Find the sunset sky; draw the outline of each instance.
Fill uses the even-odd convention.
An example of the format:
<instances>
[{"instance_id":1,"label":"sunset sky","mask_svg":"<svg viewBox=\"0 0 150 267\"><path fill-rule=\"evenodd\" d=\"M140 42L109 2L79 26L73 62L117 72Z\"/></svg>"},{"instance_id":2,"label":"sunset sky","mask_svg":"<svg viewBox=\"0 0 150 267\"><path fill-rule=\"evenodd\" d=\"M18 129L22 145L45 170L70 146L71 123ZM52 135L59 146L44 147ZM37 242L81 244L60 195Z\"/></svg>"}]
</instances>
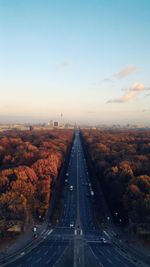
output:
<instances>
[{"instance_id":1,"label":"sunset sky","mask_svg":"<svg viewBox=\"0 0 150 267\"><path fill-rule=\"evenodd\" d=\"M25 122L38 121L45 121L59 118L62 111L64 120L69 121L96 123L150 123L150 0L78 0L74 1L66 0L27 0L23 1L17 0L0 0L0 122L19 121Z\"/></svg>"}]
</instances>

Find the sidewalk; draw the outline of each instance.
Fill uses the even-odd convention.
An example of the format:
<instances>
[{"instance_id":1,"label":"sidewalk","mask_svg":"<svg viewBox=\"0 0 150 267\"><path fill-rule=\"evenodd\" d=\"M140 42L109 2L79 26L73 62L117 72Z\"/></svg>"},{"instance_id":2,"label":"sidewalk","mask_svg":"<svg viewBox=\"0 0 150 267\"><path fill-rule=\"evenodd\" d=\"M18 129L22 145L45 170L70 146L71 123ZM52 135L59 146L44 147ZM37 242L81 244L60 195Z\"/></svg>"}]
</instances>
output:
<instances>
[{"instance_id":1,"label":"sidewalk","mask_svg":"<svg viewBox=\"0 0 150 267\"><path fill-rule=\"evenodd\" d=\"M45 222L44 223L37 225L37 239L34 238L33 229L31 229L27 232L23 233L16 239L14 243L9 246L5 249L0 251L0 262L5 259L7 260L7 258L12 256L16 254L18 254L24 251L26 247L30 245L31 244L37 243L37 240L47 228L48 224L49 223Z\"/></svg>"}]
</instances>

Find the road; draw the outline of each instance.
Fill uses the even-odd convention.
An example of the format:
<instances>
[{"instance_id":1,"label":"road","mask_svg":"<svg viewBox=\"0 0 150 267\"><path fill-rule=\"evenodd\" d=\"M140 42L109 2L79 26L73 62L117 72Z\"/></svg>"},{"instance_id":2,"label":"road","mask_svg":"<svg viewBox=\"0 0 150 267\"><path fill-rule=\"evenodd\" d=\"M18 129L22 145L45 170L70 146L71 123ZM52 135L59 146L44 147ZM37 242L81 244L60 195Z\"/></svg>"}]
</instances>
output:
<instances>
[{"instance_id":1,"label":"road","mask_svg":"<svg viewBox=\"0 0 150 267\"><path fill-rule=\"evenodd\" d=\"M62 267L95 267L100 266L113 267L133 267L137 265L125 254L112 243L114 242L106 243L102 242L102 237L107 241L108 238L102 230L100 230L93 212L93 206L94 196L91 195L92 188L84 154L80 139L79 132L76 132L75 138L71 152L66 178L64 193L64 208L58 223L53 229L48 229L38 238L36 246L29 251L23 251L15 260L5 266L18 267L37 267L46 266L53 267L51 266ZM70 190L70 186L73 186L73 191Z\"/></svg>"}]
</instances>

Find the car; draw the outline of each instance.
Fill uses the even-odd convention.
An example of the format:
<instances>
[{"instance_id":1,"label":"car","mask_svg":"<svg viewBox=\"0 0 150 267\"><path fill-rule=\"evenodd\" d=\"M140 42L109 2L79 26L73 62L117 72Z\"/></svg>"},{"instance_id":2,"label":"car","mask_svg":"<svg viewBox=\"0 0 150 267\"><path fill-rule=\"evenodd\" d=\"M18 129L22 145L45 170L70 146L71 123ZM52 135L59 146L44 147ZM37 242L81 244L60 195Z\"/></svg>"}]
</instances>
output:
<instances>
[{"instance_id":1,"label":"car","mask_svg":"<svg viewBox=\"0 0 150 267\"><path fill-rule=\"evenodd\" d=\"M94 194L94 193L91 189L90 193L93 198Z\"/></svg>"},{"instance_id":2,"label":"car","mask_svg":"<svg viewBox=\"0 0 150 267\"><path fill-rule=\"evenodd\" d=\"M70 224L70 228L74 228L74 223L72 221Z\"/></svg>"},{"instance_id":3,"label":"car","mask_svg":"<svg viewBox=\"0 0 150 267\"><path fill-rule=\"evenodd\" d=\"M71 190L69 191L73 191L73 185L70 185L69 189Z\"/></svg>"},{"instance_id":4,"label":"car","mask_svg":"<svg viewBox=\"0 0 150 267\"><path fill-rule=\"evenodd\" d=\"M110 244L111 243L110 240L106 239L102 237L101 236L100 241L102 244Z\"/></svg>"},{"instance_id":5,"label":"car","mask_svg":"<svg viewBox=\"0 0 150 267\"><path fill-rule=\"evenodd\" d=\"M36 240L37 236L38 238L37 233L34 233L34 237Z\"/></svg>"},{"instance_id":6,"label":"car","mask_svg":"<svg viewBox=\"0 0 150 267\"><path fill-rule=\"evenodd\" d=\"M65 179L65 183L68 183L68 179Z\"/></svg>"},{"instance_id":7,"label":"car","mask_svg":"<svg viewBox=\"0 0 150 267\"><path fill-rule=\"evenodd\" d=\"M67 171L66 176L69 176L69 173Z\"/></svg>"}]
</instances>

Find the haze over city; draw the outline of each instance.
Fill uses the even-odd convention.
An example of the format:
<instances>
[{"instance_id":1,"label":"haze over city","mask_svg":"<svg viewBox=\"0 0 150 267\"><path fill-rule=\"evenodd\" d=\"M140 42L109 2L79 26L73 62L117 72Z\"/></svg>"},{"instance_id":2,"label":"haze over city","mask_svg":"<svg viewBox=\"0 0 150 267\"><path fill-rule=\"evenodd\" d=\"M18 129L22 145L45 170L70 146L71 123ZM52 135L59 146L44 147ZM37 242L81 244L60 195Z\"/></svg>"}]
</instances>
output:
<instances>
[{"instance_id":1,"label":"haze over city","mask_svg":"<svg viewBox=\"0 0 150 267\"><path fill-rule=\"evenodd\" d=\"M69 1L65 0L51 1L38 1L0 0L0 33L1 37L0 48L0 90L1 94L0 101L0 122L31 122L44 121L54 118L59 118L62 112L65 120L81 123L138 123L149 124L150 110L149 106L150 96L149 66L150 58L149 48L150 44L150 1L146 0L142 1L130 0L123 1L115 0Z\"/></svg>"}]
</instances>

